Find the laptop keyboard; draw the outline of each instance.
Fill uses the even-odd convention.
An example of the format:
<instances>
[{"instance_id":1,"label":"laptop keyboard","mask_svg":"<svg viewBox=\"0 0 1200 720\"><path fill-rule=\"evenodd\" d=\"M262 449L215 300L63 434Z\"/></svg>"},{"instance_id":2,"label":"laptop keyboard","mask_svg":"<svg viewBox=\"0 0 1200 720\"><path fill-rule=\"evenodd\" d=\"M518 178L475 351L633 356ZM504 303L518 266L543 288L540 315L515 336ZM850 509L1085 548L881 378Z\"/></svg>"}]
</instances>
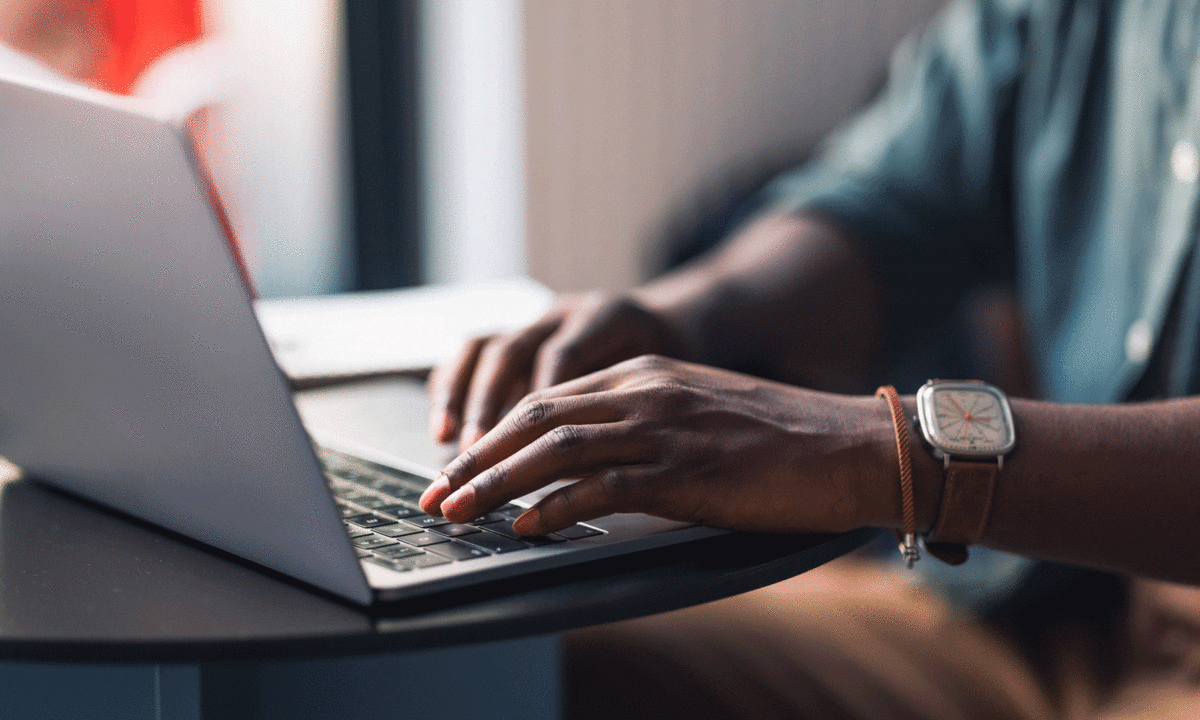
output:
<instances>
[{"instance_id":1,"label":"laptop keyboard","mask_svg":"<svg viewBox=\"0 0 1200 720\"><path fill-rule=\"evenodd\" d=\"M568 544L575 540L602 534L601 530L580 523L546 536L522 537L512 530L513 521L526 509L514 504L508 504L469 523L460 524L424 514L416 503L430 480L403 471L378 465L326 448L318 448L318 456L324 464L329 485L359 559L402 572L475 559L547 545Z\"/></svg>"}]
</instances>

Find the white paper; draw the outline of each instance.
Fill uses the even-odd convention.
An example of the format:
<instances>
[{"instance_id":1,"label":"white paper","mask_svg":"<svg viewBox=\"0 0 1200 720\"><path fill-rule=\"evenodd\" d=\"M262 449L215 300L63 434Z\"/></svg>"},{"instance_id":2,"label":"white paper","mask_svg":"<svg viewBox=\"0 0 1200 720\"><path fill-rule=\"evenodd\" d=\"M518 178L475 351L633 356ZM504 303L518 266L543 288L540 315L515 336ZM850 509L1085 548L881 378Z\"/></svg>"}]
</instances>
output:
<instances>
[{"instance_id":1,"label":"white paper","mask_svg":"<svg viewBox=\"0 0 1200 720\"><path fill-rule=\"evenodd\" d=\"M464 285L436 285L410 289L348 293L327 296L256 301L256 312L280 368L293 380L309 380L426 369L452 358L468 339L478 335L515 330L536 320L550 308L553 292L527 277Z\"/></svg>"}]
</instances>

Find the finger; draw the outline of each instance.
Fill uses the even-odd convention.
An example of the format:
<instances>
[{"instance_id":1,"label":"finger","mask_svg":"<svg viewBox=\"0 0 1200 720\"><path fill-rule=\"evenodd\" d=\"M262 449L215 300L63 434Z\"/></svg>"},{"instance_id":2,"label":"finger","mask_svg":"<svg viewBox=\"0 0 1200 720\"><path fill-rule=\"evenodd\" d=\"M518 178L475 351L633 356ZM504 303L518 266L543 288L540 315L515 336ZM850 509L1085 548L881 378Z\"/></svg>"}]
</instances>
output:
<instances>
[{"instance_id":1,"label":"finger","mask_svg":"<svg viewBox=\"0 0 1200 720\"><path fill-rule=\"evenodd\" d=\"M560 383L551 387L531 392L521 397L512 407L509 412L497 425L498 426L515 414L525 411L527 406L545 400L562 399L575 396L583 396L612 390L621 384L622 376L613 372L611 368L606 368L587 375Z\"/></svg>"},{"instance_id":2,"label":"finger","mask_svg":"<svg viewBox=\"0 0 1200 720\"><path fill-rule=\"evenodd\" d=\"M453 439L458 429L464 400L482 348L493 337L478 337L470 340L462 347L451 362L434 370L427 384L430 401L430 433L435 442L446 443Z\"/></svg>"},{"instance_id":3,"label":"finger","mask_svg":"<svg viewBox=\"0 0 1200 720\"><path fill-rule=\"evenodd\" d=\"M440 507L448 495L485 470L522 450L556 427L567 425L588 425L612 422L621 418L623 411L617 398L600 394L540 400L521 404L510 413L500 425L449 463L438 478L427 489L420 499L422 510L431 515L441 515Z\"/></svg>"},{"instance_id":4,"label":"finger","mask_svg":"<svg viewBox=\"0 0 1200 720\"><path fill-rule=\"evenodd\" d=\"M512 528L522 535L543 535L569 527L574 524L615 513L635 511L646 507L645 498L653 484L651 480L660 471L656 465L642 464L610 467L551 493L515 521Z\"/></svg>"},{"instance_id":5,"label":"finger","mask_svg":"<svg viewBox=\"0 0 1200 720\"><path fill-rule=\"evenodd\" d=\"M466 448L472 445L485 433L494 426L513 386L528 378L537 349L547 337L551 335L558 326L559 318L548 318L515 334L492 341L482 350L468 389L463 414L463 425L460 439Z\"/></svg>"},{"instance_id":6,"label":"finger","mask_svg":"<svg viewBox=\"0 0 1200 720\"><path fill-rule=\"evenodd\" d=\"M465 522L484 514L509 501L563 479L592 475L600 468L643 462L647 452L646 441L630 433L630 423L606 423L587 425L563 425L556 427L529 445L477 475L444 500L440 509L445 518L458 522Z\"/></svg>"},{"instance_id":7,"label":"finger","mask_svg":"<svg viewBox=\"0 0 1200 720\"><path fill-rule=\"evenodd\" d=\"M624 334L619 332L613 332L613 316L615 312L613 303L602 297L583 301L579 308L566 318L561 328L546 340L537 353L532 385L533 389L540 390L607 366L620 357L619 349L626 344Z\"/></svg>"}]
</instances>

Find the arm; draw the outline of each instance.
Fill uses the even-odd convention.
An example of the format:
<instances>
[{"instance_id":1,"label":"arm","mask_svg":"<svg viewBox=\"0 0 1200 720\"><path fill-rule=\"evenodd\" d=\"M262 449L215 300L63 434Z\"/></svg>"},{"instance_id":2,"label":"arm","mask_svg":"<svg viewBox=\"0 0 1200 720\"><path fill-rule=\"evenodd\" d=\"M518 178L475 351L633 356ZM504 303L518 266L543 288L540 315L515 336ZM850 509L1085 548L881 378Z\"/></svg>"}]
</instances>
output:
<instances>
[{"instance_id":1,"label":"arm","mask_svg":"<svg viewBox=\"0 0 1200 720\"><path fill-rule=\"evenodd\" d=\"M878 398L821 393L673 360L649 357L626 362L530 396L479 442L450 464L421 500L425 511L463 522L561 478L583 478L548 495L514 525L521 533L541 534L613 512L645 512L673 519L738 529L773 532L837 532L864 525L902 526L896 449L887 408ZM1192 399L1124 406L1082 406L1018 400L1012 402L1019 441L999 477L983 544L1010 552L1200 584L1196 550L1200 545L1200 441L1200 399ZM918 527L926 531L936 520L943 478L940 463L922 449L914 448L914 480Z\"/></svg>"},{"instance_id":2,"label":"arm","mask_svg":"<svg viewBox=\"0 0 1200 720\"><path fill-rule=\"evenodd\" d=\"M1200 397L1126 405L1075 405L1012 400L1019 444L1007 460L998 481L983 544L1006 551L1190 583L1200 583L1200 435Z\"/></svg>"},{"instance_id":3,"label":"arm","mask_svg":"<svg viewBox=\"0 0 1200 720\"><path fill-rule=\"evenodd\" d=\"M759 367L769 370L770 375L793 383L829 389L859 388L881 338L881 286L877 272L854 238L831 221L818 216L775 213L760 218L699 263L684 268L634 292L634 298L668 322L686 342L684 358L723 368Z\"/></svg>"}]
</instances>

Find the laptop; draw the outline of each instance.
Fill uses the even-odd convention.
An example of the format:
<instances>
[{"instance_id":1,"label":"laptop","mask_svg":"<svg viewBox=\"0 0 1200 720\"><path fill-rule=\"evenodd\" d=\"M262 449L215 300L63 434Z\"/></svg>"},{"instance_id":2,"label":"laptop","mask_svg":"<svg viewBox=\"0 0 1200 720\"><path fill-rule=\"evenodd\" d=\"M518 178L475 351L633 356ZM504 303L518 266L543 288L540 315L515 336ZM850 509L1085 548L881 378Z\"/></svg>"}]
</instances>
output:
<instances>
[{"instance_id":1,"label":"laptop","mask_svg":"<svg viewBox=\"0 0 1200 720\"><path fill-rule=\"evenodd\" d=\"M168 529L362 605L404 599L720 534L719 530L629 514L590 521L545 538L520 538L511 530L511 520L529 504L519 500L469 524L450 524L419 512L414 501L430 480L429 470L342 440L311 438L300 421L287 380L276 365L185 138L174 124L115 104L0 80L0 454L20 466L27 476Z\"/></svg>"}]
</instances>

